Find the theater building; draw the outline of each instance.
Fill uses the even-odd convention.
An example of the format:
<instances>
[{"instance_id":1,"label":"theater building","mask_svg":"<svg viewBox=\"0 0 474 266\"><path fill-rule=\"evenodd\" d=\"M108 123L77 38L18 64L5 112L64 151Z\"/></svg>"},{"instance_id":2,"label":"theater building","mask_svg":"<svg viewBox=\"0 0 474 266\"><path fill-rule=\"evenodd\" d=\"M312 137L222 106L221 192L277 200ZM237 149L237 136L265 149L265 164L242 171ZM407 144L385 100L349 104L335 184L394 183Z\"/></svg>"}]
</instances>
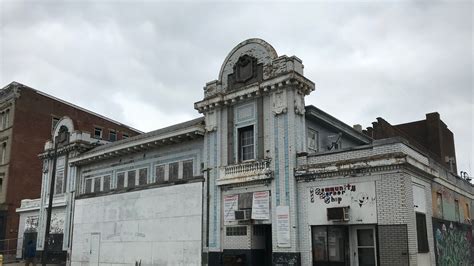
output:
<instances>
[{"instance_id":1,"label":"theater building","mask_svg":"<svg viewBox=\"0 0 474 266\"><path fill-rule=\"evenodd\" d=\"M65 224L71 234L70 262L74 265L132 264L161 265L432 265L457 256L446 248L452 241L472 247L472 224L471 220L473 193L472 185L400 134L377 138L369 134L359 126L351 127L314 106L305 104L305 97L315 90L315 84L304 75L302 61L294 56L278 55L272 46L260 39L249 39L237 45L226 57L216 80L206 83L203 98L193 106L203 117L82 152L68 162L75 175L70 184L74 197L71 207L70 222ZM466 252L458 262L468 264L472 262L472 252Z\"/></svg>"}]
</instances>

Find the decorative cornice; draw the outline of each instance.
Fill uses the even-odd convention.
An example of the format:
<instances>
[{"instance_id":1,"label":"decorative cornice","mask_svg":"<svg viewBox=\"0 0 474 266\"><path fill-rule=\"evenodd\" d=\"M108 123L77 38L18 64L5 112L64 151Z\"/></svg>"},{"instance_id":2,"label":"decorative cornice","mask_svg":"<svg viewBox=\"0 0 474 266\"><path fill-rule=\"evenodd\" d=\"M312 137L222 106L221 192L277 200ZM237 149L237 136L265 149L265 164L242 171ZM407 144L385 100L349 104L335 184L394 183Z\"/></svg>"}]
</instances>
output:
<instances>
[{"instance_id":1,"label":"decorative cornice","mask_svg":"<svg viewBox=\"0 0 474 266\"><path fill-rule=\"evenodd\" d=\"M251 84L241 89L227 93L217 93L201 101L195 103L195 109L201 113L205 113L211 110L213 110L222 106L227 106L236 104L237 102L259 97L263 95L269 94L278 90L293 88L303 95L308 95L316 88L313 82L296 72L292 71L288 73L259 83Z\"/></svg>"},{"instance_id":2,"label":"decorative cornice","mask_svg":"<svg viewBox=\"0 0 474 266\"><path fill-rule=\"evenodd\" d=\"M400 169L405 168L407 164L398 164L394 165L390 165L371 167L358 169L344 170L340 170L331 172L313 173L305 173L295 174L295 179L299 182L309 182L314 181L320 179L333 177L337 176L356 177L362 175L371 175L372 173L383 172L391 171Z\"/></svg>"}]
</instances>

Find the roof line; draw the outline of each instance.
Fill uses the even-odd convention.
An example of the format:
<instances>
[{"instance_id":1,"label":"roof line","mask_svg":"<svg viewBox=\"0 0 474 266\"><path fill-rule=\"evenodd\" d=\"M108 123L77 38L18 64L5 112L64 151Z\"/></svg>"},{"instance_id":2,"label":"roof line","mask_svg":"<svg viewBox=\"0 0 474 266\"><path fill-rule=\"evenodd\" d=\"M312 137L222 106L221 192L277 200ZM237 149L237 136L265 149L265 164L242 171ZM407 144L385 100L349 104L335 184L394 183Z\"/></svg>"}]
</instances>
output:
<instances>
[{"instance_id":1,"label":"roof line","mask_svg":"<svg viewBox=\"0 0 474 266\"><path fill-rule=\"evenodd\" d=\"M14 81L4 87L4 89L13 84L14 85L18 85L30 89L39 94L49 98L67 105L98 117L121 126L129 128L129 129L141 134L145 132L142 131L137 129L110 118L87 109L71 103L67 101L61 99L44 92L28 86L18 82Z\"/></svg>"}]
</instances>

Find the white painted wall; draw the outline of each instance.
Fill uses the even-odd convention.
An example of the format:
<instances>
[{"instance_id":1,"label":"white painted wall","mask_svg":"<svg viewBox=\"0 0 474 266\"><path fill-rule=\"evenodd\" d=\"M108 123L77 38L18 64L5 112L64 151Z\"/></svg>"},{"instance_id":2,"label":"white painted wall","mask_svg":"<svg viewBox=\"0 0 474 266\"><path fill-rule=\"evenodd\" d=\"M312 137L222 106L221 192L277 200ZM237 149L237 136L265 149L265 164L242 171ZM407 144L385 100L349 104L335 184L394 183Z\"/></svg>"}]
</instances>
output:
<instances>
[{"instance_id":1,"label":"white painted wall","mask_svg":"<svg viewBox=\"0 0 474 266\"><path fill-rule=\"evenodd\" d=\"M309 225L316 225L333 224L333 221L328 221L327 216L327 208L340 207L350 207L349 212L350 220L345 224L360 224L377 223L376 197L375 192L375 182L347 182L331 185L318 185L307 188L305 192L309 195L307 204L308 212L308 221Z\"/></svg>"},{"instance_id":2,"label":"white painted wall","mask_svg":"<svg viewBox=\"0 0 474 266\"><path fill-rule=\"evenodd\" d=\"M76 199L73 234L71 265L129 265L133 265L137 261L141 261L142 265L201 265L202 213L202 182L191 183L150 189L138 191L84 199Z\"/></svg>"}]
</instances>

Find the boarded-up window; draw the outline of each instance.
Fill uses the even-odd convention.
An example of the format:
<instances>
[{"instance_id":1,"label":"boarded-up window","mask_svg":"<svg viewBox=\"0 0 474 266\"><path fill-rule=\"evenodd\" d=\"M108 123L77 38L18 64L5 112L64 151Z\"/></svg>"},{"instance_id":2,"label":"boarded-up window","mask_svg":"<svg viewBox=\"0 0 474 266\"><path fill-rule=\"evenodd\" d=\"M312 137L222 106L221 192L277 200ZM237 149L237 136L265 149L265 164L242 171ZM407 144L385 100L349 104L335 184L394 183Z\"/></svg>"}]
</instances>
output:
<instances>
[{"instance_id":1,"label":"boarded-up window","mask_svg":"<svg viewBox=\"0 0 474 266\"><path fill-rule=\"evenodd\" d=\"M426 218L425 214L416 212L416 227L417 231L418 251L420 253L425 253L429 252L429 249L427 235Z\"/></svg>"},{"instance_id":2,"label":"boarded-up window","mask_svg":"<svg viewBox=\"0 0 474 266\"><path fill-rule=\"evenodd\" d=\"M250 209L252 208L253 194L252 192L247 192L249 193L243 193L239 194L238 208L241 210L244 209Z\"/></svg>"},{"instance_id":3,"label":"boarded-up window","mask_svg":"<svg viewBox=\"0 0 474 266\"><path fill-rule=\"evenodd\" d=\"M307 143L308 149L310 149L312 151L318 151L319 149L319 135L317 131L308 128L307 135Z\"/></svg>"},{"instance_id":4,"label":"boarded-up window","mask_svg":"<svg viewBox=\"0 0 474 266\"><path fill-rule=\"evenodd\" d=\"M62 194L63 192L63 188L64 174L64 170L57 170L55 184L55 194Z\"/></svg>"},{"instance_id":5,"label":"boarded-up window","mask_svg":"<svg viewBox=\"0 0 474 266\"><path fill-rule=\"evenodd\" d=\"M173 181L178 179L179 163L180 162L176 162L174 163L170 163L169 166L169 181Z\"/></svg>"},{"instance_id":6,"label":"boarded-up window","mask_svg":"<svg viewBox=\"0 0 474 266\"><path fill-rule=\"evenodd\" d=\"M100 177L96 178L94 180L94 187L93 191L95 192L99 192L100 191L101 179Z\"/></svg>"},{"instance_id":7,"label":"boarded-up window","mask_svg":"<svg viewBox=\"0 0 474 266\"><path fill-rule=\"evenodd\" d=\"M109 175L107 175L103 177L103 191L105 192L110 191L110 182L111 176Z\"/></svg>"},{"instance_id":8,"label":"boarded-up window","mask_svg":"<svg viewBox=\"0 0 474 266\"><path fill-rule=\"evenodd\" d=\"M128 177L127 180L127 187L135 187L136 183L136 171L134 170L130 171L128 171L127 176Z\"/></svg>"},{"instance_id":9,"label":"boarded-up window","mask_svg":"<svg viewBox=\"0 0 474 266\"><path fill-rule=\"evenodd\" d=\"M165 165L157 165L155 168L155 179L157 183L164 182L165 170Z\"/></svg>"},{"instance_id":10,"label":"boarded-up window","mask_svg":"<svg viewBox=\"0 0 474 266\"><path fill-rule=\"evenodd\" d=\"M139 185L143 185L147 184L147 179L148 169L146 168L141 168L143 169L139 169Z\"/></svg>"},{"instance_id":11,"label":"boarded-up window","mask_svg":"<svg viewBox=\"0 0 474 266\"><path fill-rule=\"evenodd\" d=\"M443 203L442 194L438 192L437 191L436 196L437 196L436 201L438 212L439 217L437 218L443 218Z\"/></svg>"},{"instance_id":12,"label":"boarded-up window","mask_svg":"<svg viewBox=\"0 0 474 266\"><path fill-rule=\"evenodd\" d=\"M125 173L123 171L122 173L118 173L117 176L117 184L116 188L119 189L124 188Z\"/></svg>"},{"instance_id":13,"label":"boarded-up window","mask_svg":"<svg viewBox=\"0 0 474 266\"><path fill-rule=\"evenodd\" d=\"M92 191L92 179L86 179L85 182L85 193L91 193Z\"/></svg>"},{"instance_id":14,"label":"boarded-up window","mask_svg":"<svg viewBox=\"0 0 474 266\"><path fill-rule=\"evenodd\" d=\"M183 162L183 178L189 178L193 177L193 160L188 160Z\"/></svg>"}]
</instances>

